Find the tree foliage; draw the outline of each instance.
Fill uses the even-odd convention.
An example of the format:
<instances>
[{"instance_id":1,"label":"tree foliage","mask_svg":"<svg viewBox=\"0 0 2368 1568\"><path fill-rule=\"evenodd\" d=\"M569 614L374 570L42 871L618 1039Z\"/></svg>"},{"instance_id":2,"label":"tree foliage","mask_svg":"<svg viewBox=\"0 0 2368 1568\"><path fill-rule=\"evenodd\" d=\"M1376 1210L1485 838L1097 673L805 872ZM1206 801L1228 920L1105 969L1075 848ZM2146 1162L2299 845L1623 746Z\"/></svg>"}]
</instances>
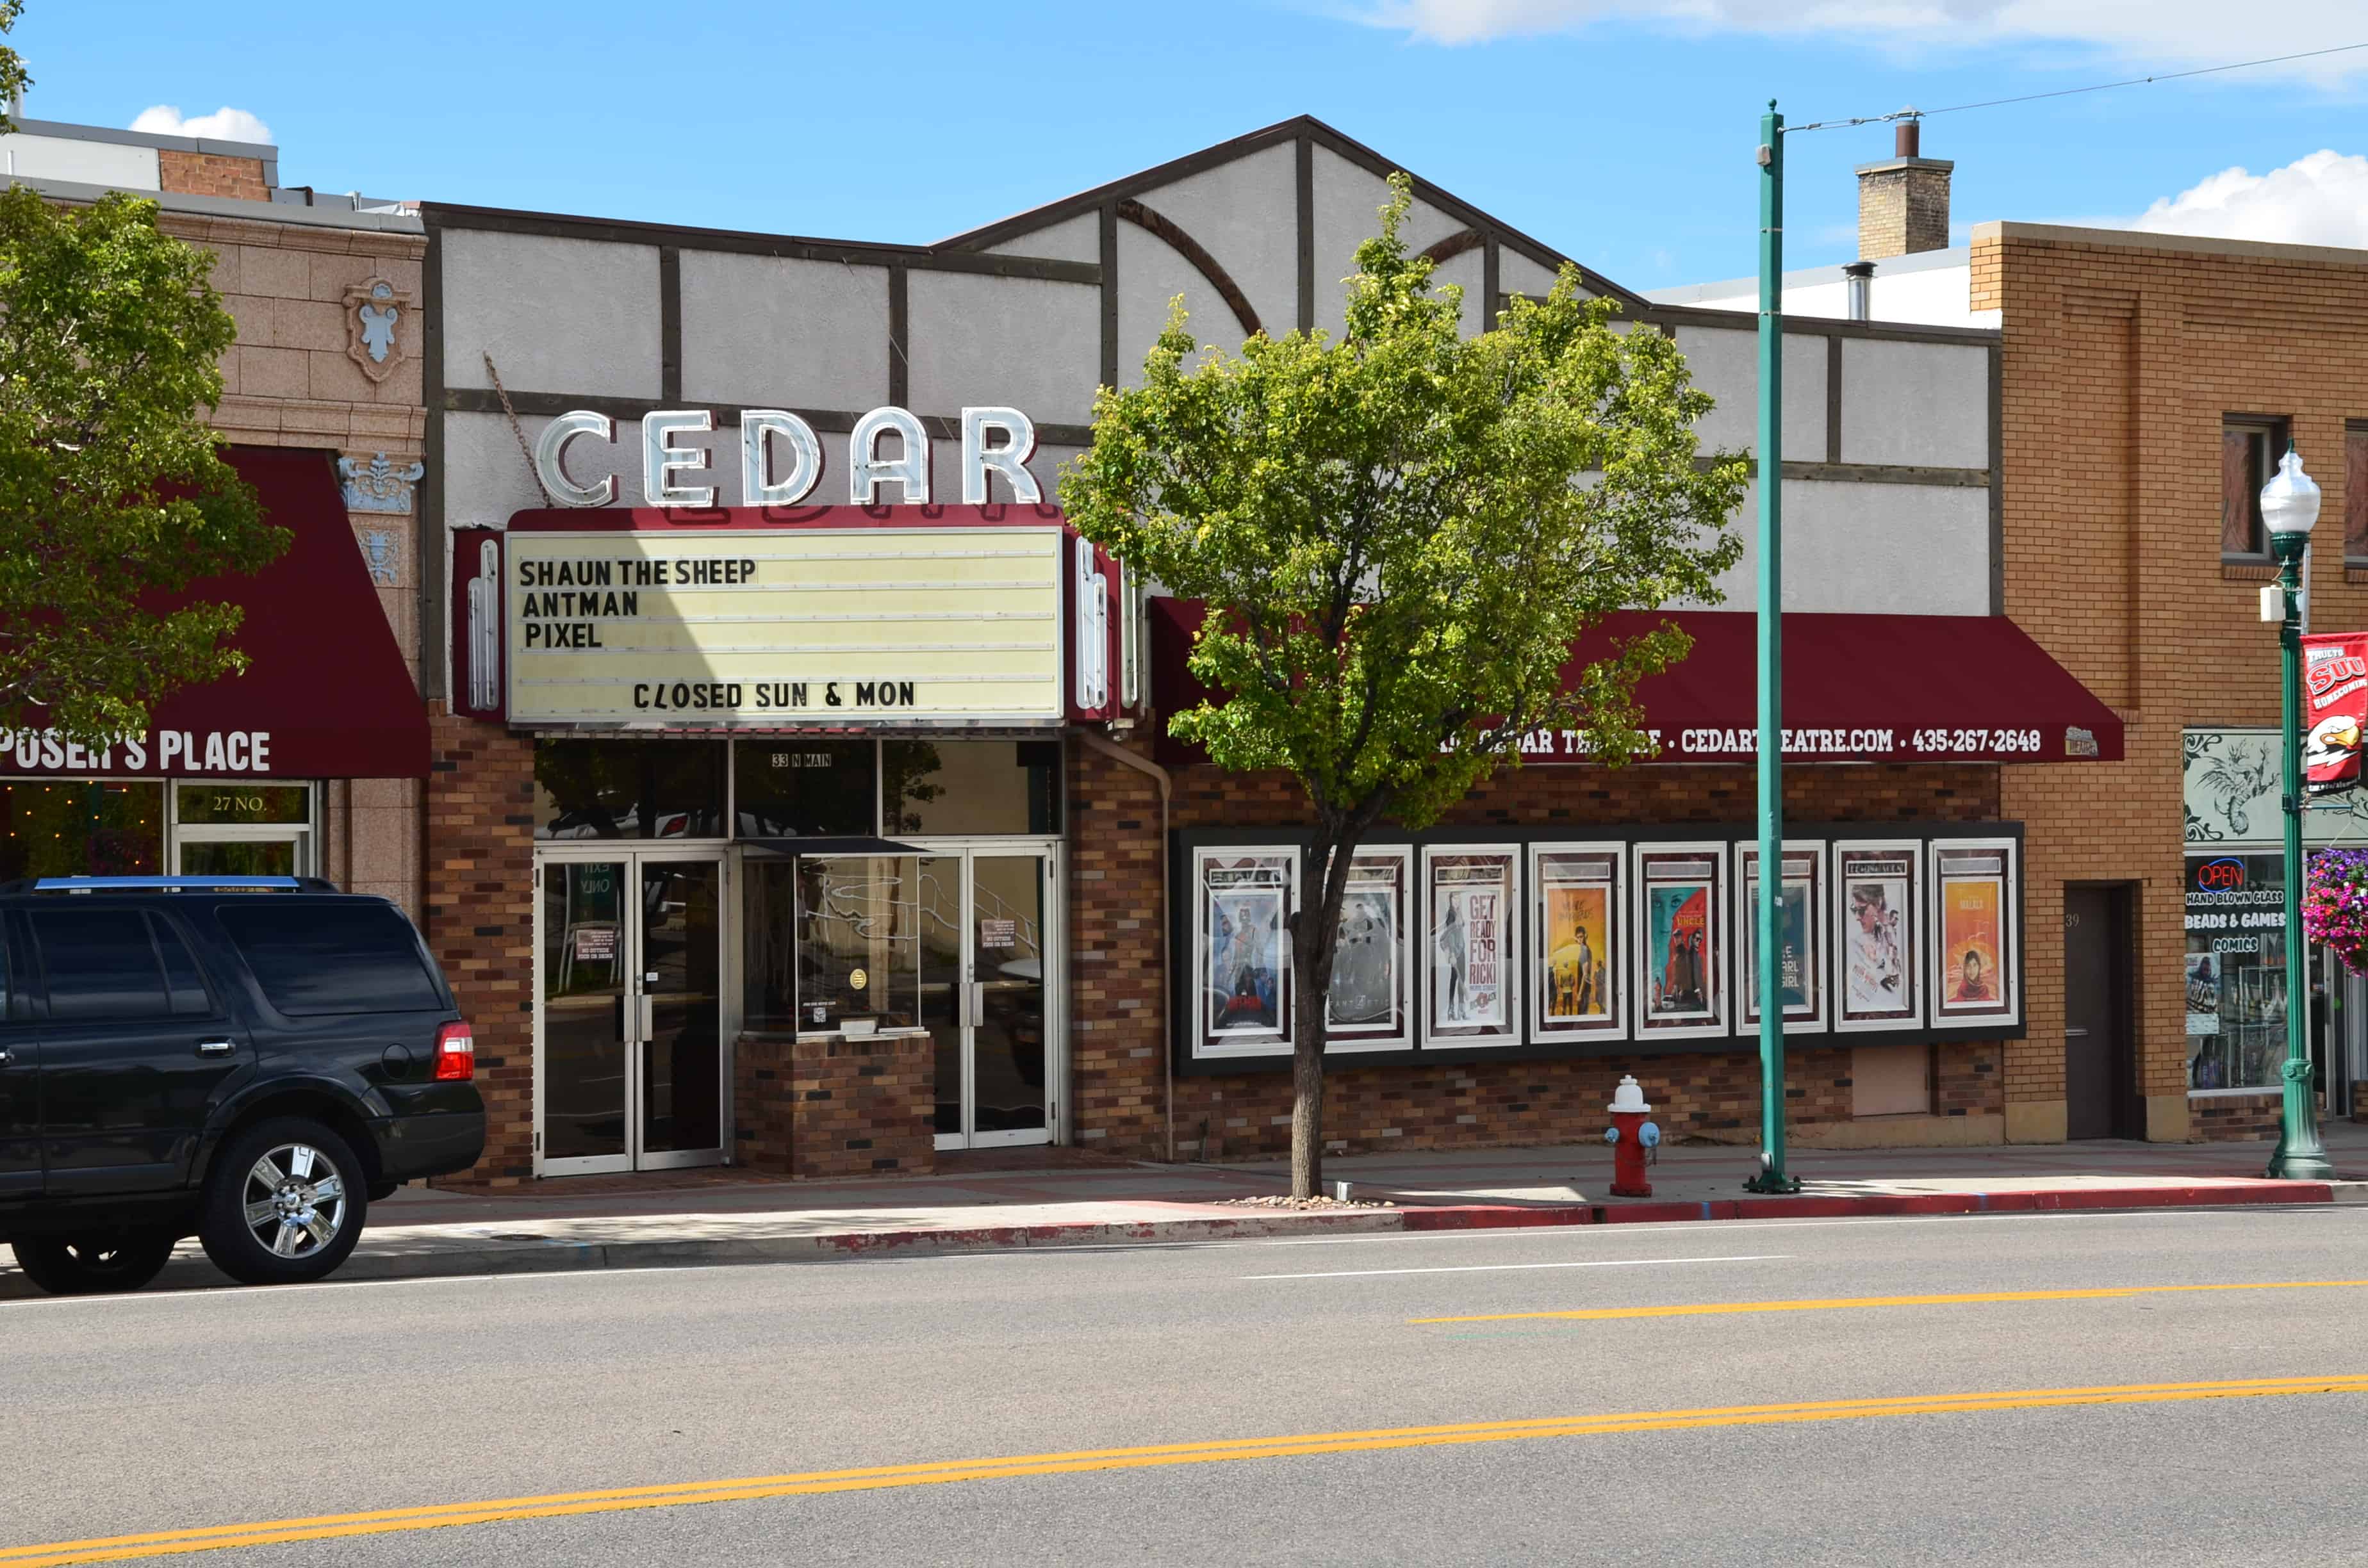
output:
<instances>
[{"instance_id":1,"label":"tree foliage","mask_svg":"<svg viewBox=\"0 0 2368 1568\"><path fill-rule=\"evenodd\" d=\"M23 186L0 193L0 718L93 744L147 728L150 706L178 687L242 671L246 659L226 642L242 620L237 606L202 602L160 611L155 598L217 574L258 570L285 548L287 534L262 522L253 493L222 460L205 417L224 390L219 361L236 332L209 279L211 256L158 230L156 203L115 192L85 208L51 204Z\"/></svg>"},{"instance_id":2,"label":"tree foliage","mask_svg":"<svg viewBox=\"0 0 2368 1568\"><path fill-rule=\"evenodd\" d=\"M1215 695L1169 723L1227 770L1283 769L1300 783L1315 821L1310 895L1291 920L1295 1017L1294 1191L1312 1192L1320 1145L1322 1045L1335 938L1353 848L1385 817L1417 831L1507 761L1533 729L1577 729L1601 763L1630 761L1647 746L1632 698L1635 681L1684 655L1688 640L1668 623L1565 675L1574 641L1610 612L1720 598L1716 580L1741 551L1725 524L1743 494L1741 459L1698 462L1694 425L1710 407L1670 339L1652 328L1616 329L1611 301L1586 298L1567 267L1545 300L1515 300L1489 332L1462 335L1460 289L1432 284L1433 266L1400 238L1412 185L1395 176L1379 234L1359 247L1342 335L1256 335L1231 358L1196 345L1178 306L1146 360L1142 386L1099 394L1092 448L1063 472L1061 501L1079 529L1168 592L1208 605L1190 668Z\"/></svg>"}]
</instances>

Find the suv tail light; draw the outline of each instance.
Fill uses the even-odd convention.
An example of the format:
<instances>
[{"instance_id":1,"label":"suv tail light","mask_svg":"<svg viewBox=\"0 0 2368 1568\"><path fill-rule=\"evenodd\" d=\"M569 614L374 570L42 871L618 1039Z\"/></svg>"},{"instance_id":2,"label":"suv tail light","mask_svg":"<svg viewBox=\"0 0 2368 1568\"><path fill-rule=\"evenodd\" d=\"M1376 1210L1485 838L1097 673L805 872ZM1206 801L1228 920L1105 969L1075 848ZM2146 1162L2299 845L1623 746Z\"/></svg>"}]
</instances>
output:
<instances>
[{"instance_id":1,"label":"suv tail light","mask_svg":"<svg viewBox=\"0 0 2368 1568\"><path fill-rule=\"evenodd\" d=\"M473 1037L471 1024L463 1020L445 1024L438 1029L432 1077L434 1081L472 1081L474 1070Z\"/></svg>"}]
</instances>

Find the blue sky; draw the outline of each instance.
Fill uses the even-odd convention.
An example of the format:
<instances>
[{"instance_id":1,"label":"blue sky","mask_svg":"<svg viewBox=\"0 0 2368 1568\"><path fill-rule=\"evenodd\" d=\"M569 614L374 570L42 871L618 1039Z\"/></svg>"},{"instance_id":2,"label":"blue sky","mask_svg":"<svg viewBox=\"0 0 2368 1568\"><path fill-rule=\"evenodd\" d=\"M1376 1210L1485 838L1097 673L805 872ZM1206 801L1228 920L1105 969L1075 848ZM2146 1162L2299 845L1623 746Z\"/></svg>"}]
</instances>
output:
<instances>
[{"instance_id":1,"label":"blue sky","mask_svg":"<svg viewBox=\"0 0 2368 1568\"><path fill-rule=\"evenodd\" d=\"M1738 276L1753 267L1756 113L1772 95L1794 120L1987 99L2293 50L2368 41L2368 9L2350 0L1054 0L1042 3L761 4L416 0L386 8L291 0L32 0L14 36L35 74L30 116L122 127L157 105L195 117L230 106L264 120L282 149L281 179L339 190L848 238L928 242L1295 114L1309 111L1520 228L1636 288ZM2360 114L2368 51L2329 60L1938 118L1925 127L1926 155L1954 158L1957 220L2131 221L2157 203L2197 191L2153 225L2368 245L2368 141ZM1801 137L1790 145L1792 264L1845 260L1852 254L1855 163L1888 155L1890 131L1875 127Z\"/></svg>"}]
</instances>

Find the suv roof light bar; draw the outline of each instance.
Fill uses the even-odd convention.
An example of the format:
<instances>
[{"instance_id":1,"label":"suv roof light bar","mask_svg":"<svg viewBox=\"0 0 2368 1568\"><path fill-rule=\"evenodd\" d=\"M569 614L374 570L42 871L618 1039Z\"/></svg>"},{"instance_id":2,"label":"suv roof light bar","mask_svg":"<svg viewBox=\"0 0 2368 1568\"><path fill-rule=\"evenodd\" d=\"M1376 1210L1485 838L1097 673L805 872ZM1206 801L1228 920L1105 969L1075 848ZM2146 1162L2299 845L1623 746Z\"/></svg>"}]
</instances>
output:
<instances>
[{"instance_id":1,"label":"suv roof light bar","mask_svg":"<svg viewBox=\"0 0 2368 1568\"><path fill-rule=\"evenodd\" d=\"M335 885L321 878L269 875L251 876L127 876L47 877L30 881L17 881L0 887L0 892L336 892Z\"/></svg>"}]
</instances>

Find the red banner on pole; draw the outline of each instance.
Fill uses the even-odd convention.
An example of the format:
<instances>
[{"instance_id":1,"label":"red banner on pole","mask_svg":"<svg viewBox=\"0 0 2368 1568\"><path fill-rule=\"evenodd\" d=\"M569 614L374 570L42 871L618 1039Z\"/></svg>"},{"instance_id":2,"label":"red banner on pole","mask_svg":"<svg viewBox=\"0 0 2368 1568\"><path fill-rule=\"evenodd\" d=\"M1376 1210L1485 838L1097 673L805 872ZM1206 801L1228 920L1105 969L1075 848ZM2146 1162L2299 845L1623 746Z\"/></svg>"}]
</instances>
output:
<instances>
[{"instance_id":1,"label":"red banner on pole","mask_svg":"<svg viewBox=\"0 0 2368 1568\"><path fill-rule=\"evenodd\" d=\"M2305 737L2304 757L2306 794L2320 795L2350 790L2361 784L2363 728L2368 728L2368 632L2313 634L2302 638Z\"/></svg>"}]
</instances>

